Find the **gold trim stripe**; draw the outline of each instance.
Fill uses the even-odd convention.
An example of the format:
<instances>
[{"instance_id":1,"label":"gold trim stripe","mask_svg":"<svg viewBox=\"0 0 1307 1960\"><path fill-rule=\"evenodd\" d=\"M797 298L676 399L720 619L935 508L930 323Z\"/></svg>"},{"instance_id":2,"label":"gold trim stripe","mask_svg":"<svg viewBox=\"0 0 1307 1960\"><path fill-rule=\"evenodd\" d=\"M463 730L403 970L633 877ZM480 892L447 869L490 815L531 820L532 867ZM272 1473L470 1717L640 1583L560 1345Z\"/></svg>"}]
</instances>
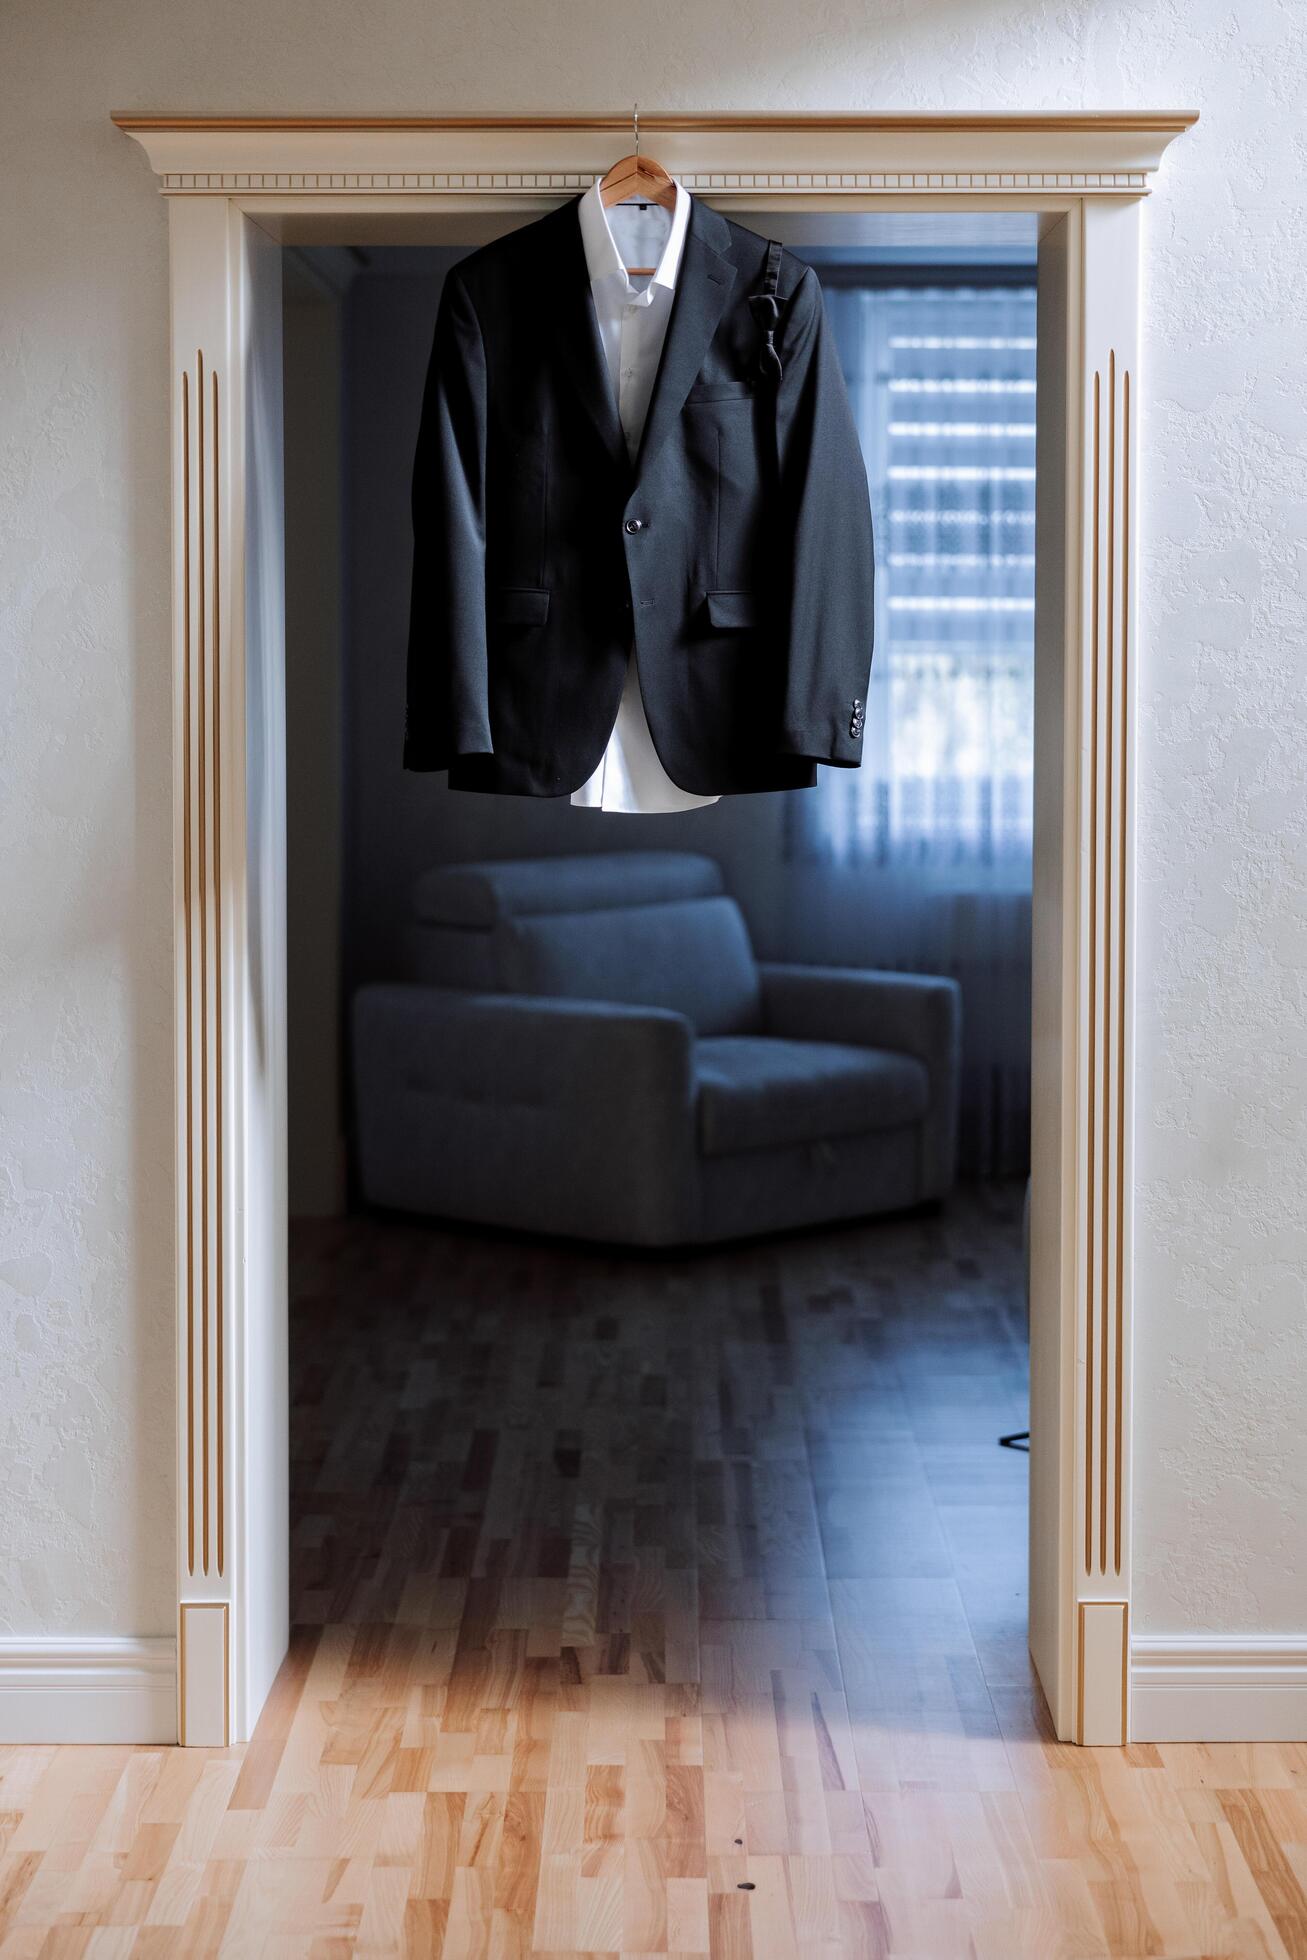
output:
<instances>
[{"instance_id":1,"label":"gold trim stripe","mask_svg":"<svg viewBox=\"0 0 1307 1960\"><path fill-rule=\"evenodd\" d=\"M1095 1393L1095 1331L1096 1279L1094 1259L1097 1150L1096 1128L1097 1066L1097 926L1098 747L1100 636L1100 473L1101 375L1096 369L1093 379L1091 591L1091 698L1089 850L1089 980L1086 1294L1085 1409L1085 1572L1093 1570L1093 1464Z\"/></svg>"},{"instance_id":2,"label":"gold trim stripe","mask_svg":"<svg viewBox=\"0 0 1307 1960\"><path fill-rule=\"evenodd\" d=\"M1091 460L1088 951L1089 1033L1085 1096L1087 1132L1085 1329L1084 1564L1090 1575L1122 1571L1124 1530L1124 1446L1126 1141L1126 991L1128 968L1128 728L1132 378L1109 348L1106 373L1093 372Z\"/></svg>"},{"instance_id":3,"label":"gold trim stripe","mask_svg":"<svg viewBox=\"0 0 1307 1960\"><path fill-rule=\"evenodd\" d=\"M207 739L205 461L204 355L197 350L198 464L198 565L197 642L199 709L198 806L198 846L201 896L200 913L200 1126L201 1186L200 1190L201 1300L200 1355L201 1399L201 1566L207 1576L210 1558L209 1272L209 1139L208 878L206 753Z\"/></svg>"},{"instance_id":4,"label":"gold trim stripe","mask_svg":"<svg viewBox=\"0 0 1307 1960\"><path fill-rule=\"evenodd\" d=\"M641 112L641 132L873 132L900 133L985 132L1182 133L1198 122L1199 111L1106 110L1089 111L805 113L789 112ZM592 114L478 114L439 116L366 114L347 116L202 114L114 111L110 121L123 132L167 131L258 132L441 132L630 132L633 116L626 109Z\"/></svg>"},{"instance_id":5,"label":"gold trim stripe","mask_svg":"<svg viewBox=\"0 0 1307 1960\"><path fill-rule=\"evenodd\" d=\"M188 1574L225 1570L225 1249L223 1049L224 1033L222 862L222 572L220 398L218 374L197 349L194 368L181 375L182 511L182 891L184 950L185 1289L187 1310L185 1408Z\"/></svg>"},{"instance_id":6,"label":"gold trim stripe","mask_svg":"<svg viewBox=\"0 0 1307 1960\"><path fill-rule=\"evenodd\" d=\"M1106 728L1104 745L1103 848L1103 914L1102 935L1104 970L1102 996L1103 1040L1101 1254L1099 1498L1099 1570L1105 1573L1107 1562L1109 1431L1109 1337L1108 1286L1111 1214L1109 1195L1113 1077L1111 1050L1112 1016L1111 966L1113 851L1114 691L1116 604L1116 364L1114 348L1108 352L1108 459L1106 651Z\"/></svg>"},{"instance_id":7,"label":"gold trim stripe","mask_svg":"<svg viewBox=\"0 0 1307 1960\"><path fill-rule=\"evenodd\" d=\"M1116 1321L1114 1571L1119 1577L1122 1561L1123 1506L1124 1342L1125 1270L1124 1253L1125 1191L1125 1099L1126 1069L1125 1036L1127 896L1128 741L1131 508L1131 377L1128 368L1123 375L1122 487L1122 597L1121 601L1120 748L1121 753L1118 904L1119 908L1118 935L1117 1156Z\"/></svg>"},{"instance_id":8,"label":"gold trim stripe","mask_svg":"<svg viewBox=\"0 0 1307 1960\"><path fill-rule=\"evenodd\" d=\"M222 983L224 950L222 926L221 790L220 601L221 572L219 390L217 371L212 373L212 526L213 548L212 643L213 892L214 924L215 1052L215 1302L216 1559L219 1576L223 1573L225 1544L224 1471L224 1270L223 1220L224 1202L223 1042Z\"/></svg>"},{"instance_id":9,"label":"gold trim stripe","mask_svg":"<svg viewBox=\"0 0 1307 1960\"><path fill-rule=\"evenodd\" d=\"M183 637L183 901L185 1036L185 1098L187 1365L186 1428L187 1464L187 1572L193 1575L195 1563L194 1445L194 1288L193 1037L191 807L192 700L191 695L192 622L191 561L191 503L190 488L191 444L189 372L182 372Z\"/></svg>"}]
</instances>

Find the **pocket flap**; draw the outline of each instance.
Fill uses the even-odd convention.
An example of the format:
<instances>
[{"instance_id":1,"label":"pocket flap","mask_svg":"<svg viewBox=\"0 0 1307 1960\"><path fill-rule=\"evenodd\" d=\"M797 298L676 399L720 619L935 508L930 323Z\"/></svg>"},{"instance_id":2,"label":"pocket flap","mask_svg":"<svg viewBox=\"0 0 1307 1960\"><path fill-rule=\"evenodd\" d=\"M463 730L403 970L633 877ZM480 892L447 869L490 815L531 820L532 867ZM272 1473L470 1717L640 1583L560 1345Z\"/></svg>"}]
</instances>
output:
<instances>
[{"instance_id":1,"label":"pocket flap","mask_svg":"<svg viewBox=\"0 0 1307 1960\"><path fill-rule=\"evenodd\" d=\"M547 588L498 587L489 591L487 607L489 618L496 623L515 625L543 625L547 620L551 593Z\"/></svg>"},{"instance_id":2,"label":"pocket flap","mask_svg":"<svg viewBox=\"0 0 1307 1960\"><path fill-rule=\"evenodd\" d=\"M710 402L752 399L756 392L756 384L752 381L720 380L698 383L691 387L686 396L687 404Z\"/></svg>"},{"instance_id":3,"label":"pocket flap","mask_svg":"<svg viewBox=\"0 0 1307 1960\"><path fill-rule=\"evenodd\" d=\"M710 621L714 626L722 628L749 628L758 623L758 611L756 597L752 591L710 591L707 595L707 608Z\"/></svg>"}]
</instances>

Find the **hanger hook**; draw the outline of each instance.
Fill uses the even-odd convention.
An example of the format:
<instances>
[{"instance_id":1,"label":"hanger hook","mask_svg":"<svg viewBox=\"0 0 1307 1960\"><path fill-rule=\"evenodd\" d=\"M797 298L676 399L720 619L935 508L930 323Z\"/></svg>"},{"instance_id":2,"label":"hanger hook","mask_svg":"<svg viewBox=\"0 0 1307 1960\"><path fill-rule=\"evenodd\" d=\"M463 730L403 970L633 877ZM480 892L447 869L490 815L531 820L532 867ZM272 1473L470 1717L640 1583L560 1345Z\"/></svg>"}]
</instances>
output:
<instances>
[{"instance_id":1,"label":"hanger hook","mask_svg":"<svg viewBox=\"0 0 1307 1960\"><path fill-rule=\"evenodd\" d=\"M640 140L638 110L638 102L633 104L633 116L634 148L637 158L640 152Z\"/></svg>"}]
</instances>

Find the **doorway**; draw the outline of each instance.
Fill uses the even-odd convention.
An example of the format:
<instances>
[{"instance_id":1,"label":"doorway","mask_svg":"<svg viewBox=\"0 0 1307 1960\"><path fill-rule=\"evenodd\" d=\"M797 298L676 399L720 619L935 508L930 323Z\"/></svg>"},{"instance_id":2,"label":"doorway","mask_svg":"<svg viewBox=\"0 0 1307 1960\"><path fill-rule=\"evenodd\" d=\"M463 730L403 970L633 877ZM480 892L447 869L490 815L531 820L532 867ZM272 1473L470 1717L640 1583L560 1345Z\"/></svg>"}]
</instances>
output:
<instances>
[{"instance_id":1,"label":"doorway","mask_svg":"<svg viewBox=\"0 0 1307 1960\"><path fill-rule=\"evenodd\" d=\"M623 854L628 888L648 851L716 866L763 962L901 968L960 911L969 923L944 956L964 973L963 996L1016 989L1017 1048L1029 1049L1029 808L1033 709L1034 219L1019 216L898 246L861 220L815 248L849 372L871 348L873 372L854 407L869 450L887 599L935 591L953 600L926 632L882 609L880 662L899 669L871 713L903 724L871 766L861 812L844 793L740 798L688 818L615 819L557 804L458 795L398 772L407 596L408 459L448 248L381 248L351 267L297 253L286 282L290 990L291 1672L310 1698L343 1656L350 1692L326 1717L334 1757L390 1765L397 1750L452 1848L429 1908L456 1946L476 1922L538 1950L707 1950L748 1943L750 1919L792 1911L772 1880L794 1858L827 1894L820 1931L856 1951L873 1902L838 1895L837 1874L871 1855L858 1792L940 1780L995 1751L1026 1661L1025 1459L997 1441L1028 1426L1022 1217L1030 1101L977 1030L961 1095L964 1180L929 1207L889 1212L777 1235L767 1160L740 1200L757 1221L710 1250L646 1253L442 1219L453 1187L439 1165L398 1188L365 1164L363 1196L437 1213L342 1207L333 1149L324 1155L323 1084L338 1078L342 1138L377 1098L408 1156L422 1154L422 1128L351 1040L348 1015L323 1030L320 952L325 842L341 836L341 995L366 1002L399 978L419 982L445 868L533 862L533 908L581 854ZM1014 729L971 770L953 742L928 776L913 731L938 718L959 667L988 700L1002 689ZM342 425L344 656L340 714L326 714L321 589L329 577L319 501ZM505 1832L551 1850L520 1875L521 1905L501 1902ZM343 791L310 792L324 721L343 730ZM323 414L315 350L343 345L344 414ZM431 1067L459 1155L478 1149L476 1129ZM942 873L954 882L916 919L898 884ZM1017 840L978 820L997 788ZM819 1144L817 1182L838 1177L840 1137ZM574 1830L545 1830L576 1778ZM515 1110L532 1104L531 1058L512 1086ZM981 943L980 905L989 905L997 943Z\"/></svg>"},{"instance_id":2,"label":"doorway","mask_svg":"<svg viewBox=\"0 0 1307 1960\"><path fill-rule=\"evenodd\" d=\"M279 1136L284 1134L284 1022L279 961L281 774L279 243L422 239L442 210L481 230L477 215L567 194L601 166L619 119L567 123L253 124L121 118L149 149L172 203L176 399L178 976L180 1639L182 1734L194 1742L247 1734L284 1648L283 1422L284 1280ZM1119 1740L1128 1719L1130 942L1134 609L1132 472L1137 441L1138 201L1183 116L898 118L659 118L663 156L702 195L783 209L1027 209L1040 213L1041 485L1036 623L1044 679L1036 695L1034 1060L1032 1286L1036 1302L1031 1421L1048 1463L1034 1484L1031 1643L1059 1733L1085 1741Z\"/></svg>"},{"instance_id":3,"label":"doorway","mask_svg":"<svg viewBox=\"0 0 1307 1960\"><path fill-rule=\"evenodd\" d=\"M1025 1459L997 1446L1027 1433L1025 1179L1029 1166L1037 214L832 214L740 212L819 267L869 465L882 569L870 754L861 772L805 796L747 797L676 819L596 818L567 804L463 795L399 770L409 574L409 464L442 279L476 241L288 251L287 460L291 1212L328 1214L291 1231L292 1622L395 1629L404 1649L424 1615L494 1610L494 1637L460 1617L448 1671L424 1680L475 1731L486 1667L523 1643L576 1672L579 1709L591 1680L666 1685L669 1642L696 1689L702 1664L731 1666L717 1621L747 1620L758 1639L802 1644L786 1601L803 1594L848 1739L915 1731L908 1705L926 1695L944 1748L993 1705L986 1664L1008 1690L1027 1665ZM963 980L965 1058L958 1114L965 1182L942 1211L749 1245L776 1215L761 1183L736 1210L743 1250L662 1264L496 1234L484 1178L356 1169L371 1104L391 1146L425 1167L431 1146L370 1040L363 1055L345 1002L367 1003L390 982L450 981L421 941L451 937L435 891L446 867L571 866L579 853L697 853L740 904L760 959L948 973ZM441 1054L418 1058L407 1042L403 1070L444 1100L435 1152L475 1160L483 1146ZM323 537L336 534L345 647L336 714L327 711ZM776 1475L800 1543L760 1553L756 1508ZM635 1513L675 1511L675 1545L636 1546ZM322 937L339 945L340 1010L325 1023ZM697 1405L706 1383L737 1419L703 1428ZM877 1625L877 1667L857 1675L857 1627ZM324 911L324 868L336 838L338 919ZM730 1520L738 1540L720 1570L705 1543ZM377 1542L420 1548L380 1579ZM341 1161L350 1156L357 1214L342 1223ZM636 1488L631 1455L660 1464L665 1482ZM323 357L340 368L336 405L322 413ZM553 1200L537 1223L567 1232L576 1209ZM435 1746L457 1747L448 1715L430 1730ZM336 514L321 531L324 485L336 481ZM624 1396L644 1411L638 1430L620 1420ZM392 1272L374 1303L366 1274ZM495 1095L472 1068L466 1094Z\"/></svg>"}]
</instances>

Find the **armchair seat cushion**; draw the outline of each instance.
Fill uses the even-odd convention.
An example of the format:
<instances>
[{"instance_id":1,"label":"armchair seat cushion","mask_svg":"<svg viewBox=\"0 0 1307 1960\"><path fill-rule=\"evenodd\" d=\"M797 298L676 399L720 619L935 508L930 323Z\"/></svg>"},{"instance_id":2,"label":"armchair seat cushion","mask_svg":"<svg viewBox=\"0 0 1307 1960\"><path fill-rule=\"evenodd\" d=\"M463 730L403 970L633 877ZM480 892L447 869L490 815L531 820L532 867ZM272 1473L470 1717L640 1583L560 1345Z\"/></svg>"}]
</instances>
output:
<instances>
[{"instance_id":1,"label":"armchair seat cushion","mask_svg":"<svg viewBox=\"0 0 1307 1960\"><path fill-rule=\"evenodd\" d=\"M924 1064L903 1053L846 1044L747 1036L700 1038L694 1051L700 1150L709 1158L912 1125L924 1118L929 1100L929 1075Z\"/></svg>"}]
</instances>

